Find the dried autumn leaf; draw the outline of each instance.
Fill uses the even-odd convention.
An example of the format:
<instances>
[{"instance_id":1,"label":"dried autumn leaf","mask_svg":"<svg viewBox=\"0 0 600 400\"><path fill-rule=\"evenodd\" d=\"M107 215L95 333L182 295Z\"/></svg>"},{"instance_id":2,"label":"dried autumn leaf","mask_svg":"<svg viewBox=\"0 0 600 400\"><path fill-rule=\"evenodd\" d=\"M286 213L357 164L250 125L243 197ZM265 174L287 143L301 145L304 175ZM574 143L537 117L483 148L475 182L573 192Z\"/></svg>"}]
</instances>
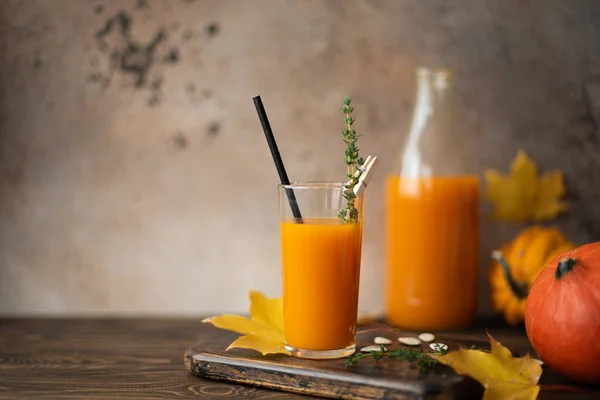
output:
<instances>
[{"instance_id":1,"label":"dried autumn leaf","mask_svg":"<svg viewBox=\"0 0 600 400\"><path fill-rule=\"evenodd\" d=\"M235 340L228 346L227 350L234 348L243 348L254 349L264 355L274 353L281 353L288 354L284 346L283 313L283 298L267 298L263 293L256 291L250 291L249 295L250 301L250 318L242 316L229 314L207 318L202 321L203 322L212 324L216 327L236 332L244 335Z\"/></svg>"},{"instance_id":2,"label":"dried autumn leaf","mask_svg":"<svg viewBox=\"0 0 600 400\"><path fill-rule=\"evenodd\" d=\"M527 156L525 152L520 150L511 165L510 175L506 175L494 170L485 170L484 175L486 183L486 197L495 207L494 213L495 217L502 220L518 222L533 221L539 222L550 220L566 210L568 206L560 200L565 193L562 170L551 171L539 176L536 164Z\"/></svg>"},{"instance_id":3,"label":"dried autumn leaf","mask_svg":"<svg viewBox=\"0 0 600 400\"><path fill-rule=\"evenodd\" d=\"M513 357L510 351L488 334L490 340L491 352L486 352L479 350L472 350L462 349L450 352L444 355L430 354L431 357L453 368L458 374L467 375L481 383L485 389L483 400L532 400L537 398L540 389L538 382L542 372L542 368L529 354L524 357L518 358Z\"/></svg>"}]
</instances>

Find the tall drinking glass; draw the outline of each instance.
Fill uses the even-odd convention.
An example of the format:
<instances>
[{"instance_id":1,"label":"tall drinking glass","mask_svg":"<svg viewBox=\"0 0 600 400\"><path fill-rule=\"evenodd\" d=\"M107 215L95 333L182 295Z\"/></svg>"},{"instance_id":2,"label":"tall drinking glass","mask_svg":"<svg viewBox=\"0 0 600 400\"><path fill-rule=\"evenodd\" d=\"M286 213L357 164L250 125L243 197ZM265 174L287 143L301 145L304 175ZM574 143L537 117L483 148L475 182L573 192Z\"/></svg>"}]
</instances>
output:
<instances>
[{"instance_id":1,"label":"tall drinking glass","mask_svg":"<svg viewBox=\"0 0 600 400\"><path fill-rule=\"evenodd\" d=\"M341 358L353 353L355 349L362 239L363 215L363 198L354 200L354 205L358 211L358 221L344 221L338 217L338 211L348 208L348 202L344 196L346 190L343 183L311 182L279 185L279 200L283 282L284 322L286 349L296 357L319 359ZM301 214L301 219L293 211L295 201Z\"/></svg>"}]
</instances>

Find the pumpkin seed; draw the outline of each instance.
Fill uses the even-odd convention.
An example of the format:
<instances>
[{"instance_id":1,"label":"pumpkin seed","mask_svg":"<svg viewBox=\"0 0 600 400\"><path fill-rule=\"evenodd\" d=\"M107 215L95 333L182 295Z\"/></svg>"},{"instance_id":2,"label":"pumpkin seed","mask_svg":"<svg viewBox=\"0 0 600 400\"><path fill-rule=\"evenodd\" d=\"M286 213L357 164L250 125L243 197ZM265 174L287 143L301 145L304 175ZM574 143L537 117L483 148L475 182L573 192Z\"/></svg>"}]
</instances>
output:
<instances>
[{"instance_id":1,"label":"pumpkin seed","mask_svg":"<svg viewBox=\"0 0 600 400\"><path fill-rule=\"evenodd\" d=\"M539 365L543 365L544 363L543 361L535 358L531 358L534 359L532 360L538 363Z\"/></svg>"},{"instance_id":2,"label":"pumpkin seed","mask_svg":"<svg viewBox=\"0 0 600 400\"><path fill-rule=\"evenodd\" d=\"M430 346L431 350L432 350L435 352L443 352L448 350L448 346L446 344L442 343L431 343Z\"/></svg>"},{"instance_id":3,"label":"pumpkin seed","mask_svg":"<svg viewBox=\"0 0 600 400\"><path fill-rule=\"evenodd\" d=\"M400 337L399 336L398 341L406 345L411 346L417 346L422 342L418 339L413 337Z\"/></svg>"},{"instance_id":4,"label":"pumpkin seed","mask_svg":"<svg viewBox=\"0 0 600 400\"><path fill-rule=\"evenodd\" d=\"M361 352L368 352L377 351L381 351L381 346L379 345L370 345L360 349ZM387 351L386 347L385 349L384 347L384 351Z\"/></svg>"},{"instance_id":5,"label":"pumpkin seed","mask_svg":"<svg viewBox=\"0 0 600 400\"><path fill-rule=\"evenodd\" d=\"M432 342L435 338L435 336L433 334L429 333L421 333L418 337L421 341L426 342Z\"/></svg>"},{"instance_id":6,"label":"pumpkin seed","mask_svg":"<svg viewBox=\"0 0 600 400\"><path fill-rule=\"evenodd\" d=\"M392 343L392 341L391 340L384 337L375 337L374 339L374 343L377 344L381 344L388 345Z\"/></svg>"}]
</instances>

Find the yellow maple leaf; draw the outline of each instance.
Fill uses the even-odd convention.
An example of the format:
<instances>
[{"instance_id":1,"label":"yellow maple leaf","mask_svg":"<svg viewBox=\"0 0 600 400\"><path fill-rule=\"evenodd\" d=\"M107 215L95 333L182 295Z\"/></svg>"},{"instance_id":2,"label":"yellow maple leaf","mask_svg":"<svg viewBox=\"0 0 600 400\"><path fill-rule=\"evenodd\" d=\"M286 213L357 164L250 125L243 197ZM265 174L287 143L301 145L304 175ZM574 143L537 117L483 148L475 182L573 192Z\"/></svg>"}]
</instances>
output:
<instances>
[{"instance_id":1,"label":"yellow maple leaf","mask_svg":"<svg viewBox=\"0 0 600 400\"><path fill-rule=\"evenodd\" d=\"M250 301L250 318L242 316L230 314L225 314L204 319L202 322L213 324L216 327L236 332L244 335L235 340L228 346L227 350L234 348L241 348L254 349L264 355L274 353L279 353L290 354L285 350L284 343L283 312L283 298L268 298L262 293L258 291L250 291L249 295Z\"/></svg>"},{"instance_id":2,"label":"yellow maple leaf","mask_svg":"<svg viewBox=\"0 0 600 400\"><path fill-rule=\"evenodd\" d=\"M483 172L486 183L485 197L495 206L494 215L497 219L518 222L534 221L538 222L551 220L567 209L567 205L560 200L566 191L563 180L563 173L559 170L548 172L539 177L537 165L528 157L524 151L520 150L511 164L511 171L509 175L505 175L497 171L489 169Z\"/></svg>"},{"instance_id":3,"label":"yellow maple leaf","mask_svg":"<svg viewBox=\"0 0 600 400\"><path fill-rule=\"evenodd\" d=\"M443 355L430 354L431 357L453 368L458 374L467 375L481 383L485 389L483 400L532 400L537 398L540 389L538 382L542 372L542 368L529 354L520 358L513 357L509 349L503 346L488 334L490 340L491 352L486 352L479 350L468 350L463 348Z\"/></svg>"}]
</instances>

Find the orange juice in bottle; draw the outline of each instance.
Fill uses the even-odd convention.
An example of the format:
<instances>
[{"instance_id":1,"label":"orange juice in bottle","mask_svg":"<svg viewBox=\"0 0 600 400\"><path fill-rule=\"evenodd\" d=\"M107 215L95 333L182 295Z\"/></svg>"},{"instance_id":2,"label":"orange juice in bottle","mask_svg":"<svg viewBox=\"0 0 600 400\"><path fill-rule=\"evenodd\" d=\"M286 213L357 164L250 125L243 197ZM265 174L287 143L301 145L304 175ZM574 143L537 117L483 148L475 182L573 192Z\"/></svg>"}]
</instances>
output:
<instances>
[{"instance_id":1,"label":"orange juice in bottle","mask_svg":"<svg viewBox=\"0 0 600 400\"><path fill-rule=\"evenodd\" d=\"M459 130L451 96L451 77L448 71L435 71L422 68L417 71L417 101L410 130L396 169L386 178L385 195L386 253L385 292L386 319L391 325L412 330L446 330L466 327L471 323L476 313L477 295L479 228L479 180L472 162L473 157L465 151L464 132Z\"/></svg>"}]
</instances>

